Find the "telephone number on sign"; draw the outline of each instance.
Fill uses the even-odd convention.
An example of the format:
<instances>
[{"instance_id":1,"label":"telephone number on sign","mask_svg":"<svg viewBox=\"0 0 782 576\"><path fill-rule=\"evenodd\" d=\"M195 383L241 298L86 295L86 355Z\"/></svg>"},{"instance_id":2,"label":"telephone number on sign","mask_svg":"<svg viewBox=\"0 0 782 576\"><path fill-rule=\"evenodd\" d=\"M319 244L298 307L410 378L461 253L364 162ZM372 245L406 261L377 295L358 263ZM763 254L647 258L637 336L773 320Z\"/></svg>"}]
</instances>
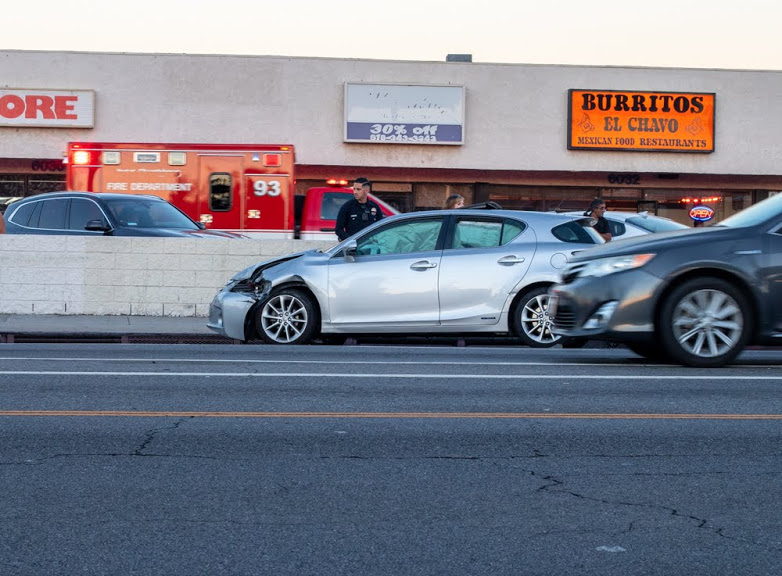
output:
<instances>
[{"instance_id":1,"label":"telephone number on sign","mask_svg":"<svg viewBox=\"0 0 782 576\"><path fill-rule=\"evenodd\" d=\"M430 135L410 135L410 136L403 134L370 134L370 141L395 142L437 142L437 137Z\"/></svg>"}]
</instances>

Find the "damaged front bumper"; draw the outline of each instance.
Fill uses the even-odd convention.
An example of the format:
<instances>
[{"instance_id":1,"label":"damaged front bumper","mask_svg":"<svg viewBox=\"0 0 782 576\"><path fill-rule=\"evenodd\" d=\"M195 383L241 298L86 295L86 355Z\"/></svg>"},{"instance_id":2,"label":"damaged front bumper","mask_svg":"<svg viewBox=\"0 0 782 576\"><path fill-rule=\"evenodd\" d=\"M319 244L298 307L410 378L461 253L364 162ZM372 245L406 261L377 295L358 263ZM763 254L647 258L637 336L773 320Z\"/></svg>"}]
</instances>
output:
<instances>
[{"instance_id":1,"label":"damaged front bumper","mask_svg":"<svg viewBox=\"0 0 782 576\"><path fill-rule=\"evenodd\" d=\"M262 282L256 285L248 279L239 280L235 278L214 297L210 305L207 327L221 335L234 339L246 341L247 337L245 328L248 315L255 304L265 298L269 294L270 286L268 282Z\"/></svg>"}]
</instances>

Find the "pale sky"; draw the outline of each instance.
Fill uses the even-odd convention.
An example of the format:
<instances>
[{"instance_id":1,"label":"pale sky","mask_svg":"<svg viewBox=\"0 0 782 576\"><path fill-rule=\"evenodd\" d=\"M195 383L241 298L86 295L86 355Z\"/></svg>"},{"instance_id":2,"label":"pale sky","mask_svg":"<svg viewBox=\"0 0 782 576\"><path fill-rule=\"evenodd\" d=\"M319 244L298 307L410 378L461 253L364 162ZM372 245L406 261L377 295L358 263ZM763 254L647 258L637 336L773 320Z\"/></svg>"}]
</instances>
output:
<instances>
[{"instance_id":1,"label":"pale sky","mask_svg":"<svg viewBox=\"0 0 782 576\"><path fill-rule=\"evenodd\" d=\"M782 70L782 44L779 29L782 18L782 0L750 0L723 2L716 0L250 0L44 0L4 2L3 4L3 26L0 49L298 56L398 60L444 61L448 53L471 53L475 62Z\"/></svg>"}]
</instances>

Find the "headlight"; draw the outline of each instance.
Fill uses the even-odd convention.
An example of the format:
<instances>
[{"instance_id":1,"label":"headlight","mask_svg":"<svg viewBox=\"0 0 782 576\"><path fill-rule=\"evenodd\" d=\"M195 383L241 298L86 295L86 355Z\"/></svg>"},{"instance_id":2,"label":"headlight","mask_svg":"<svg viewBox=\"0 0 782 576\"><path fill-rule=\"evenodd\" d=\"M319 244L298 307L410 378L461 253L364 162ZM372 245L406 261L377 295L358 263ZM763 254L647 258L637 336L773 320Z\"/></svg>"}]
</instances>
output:
<instances>
[{"instance_id":1,"label":"headlight","mask_svg":"<svg viewBox=\"0 0 782 576\"><path fill-rule=\"evenodd\" d=\"M634 269L643 266L653 258L656 254L637 254L601 259L585 263L578 276L601 277L618 272Z\"/></svg>"}]
</instances>

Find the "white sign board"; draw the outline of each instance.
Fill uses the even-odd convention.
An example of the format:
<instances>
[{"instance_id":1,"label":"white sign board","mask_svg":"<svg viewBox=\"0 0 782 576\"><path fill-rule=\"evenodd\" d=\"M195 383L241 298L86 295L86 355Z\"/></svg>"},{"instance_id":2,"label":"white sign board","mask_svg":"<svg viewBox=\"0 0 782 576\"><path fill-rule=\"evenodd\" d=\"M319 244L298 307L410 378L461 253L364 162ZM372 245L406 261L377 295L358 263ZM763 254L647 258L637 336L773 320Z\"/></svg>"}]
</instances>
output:
<instances>
[{"instance_id":1,"label":"white sign board","mask_svg":"<svg viewBox=\"0 0 782 576\"><path fill-rule=\"evenodd\" d=\"M94 126L95 93L91 90L16 89L0 89L0 126L25 127L45 127L90 128Z\"/></svg>"},{"instance_id":2,"label":"white sign board","mask_svg":"<svg viewBox=\"0 0 782 576\"><path fill-rule=\"evenodd\" d=\"M459 145L464 143L465 90L463 86L412 85L345 83L345 119L344 142L352 142L406 144L432 144Z\"/></svg>"}]
</instances>

